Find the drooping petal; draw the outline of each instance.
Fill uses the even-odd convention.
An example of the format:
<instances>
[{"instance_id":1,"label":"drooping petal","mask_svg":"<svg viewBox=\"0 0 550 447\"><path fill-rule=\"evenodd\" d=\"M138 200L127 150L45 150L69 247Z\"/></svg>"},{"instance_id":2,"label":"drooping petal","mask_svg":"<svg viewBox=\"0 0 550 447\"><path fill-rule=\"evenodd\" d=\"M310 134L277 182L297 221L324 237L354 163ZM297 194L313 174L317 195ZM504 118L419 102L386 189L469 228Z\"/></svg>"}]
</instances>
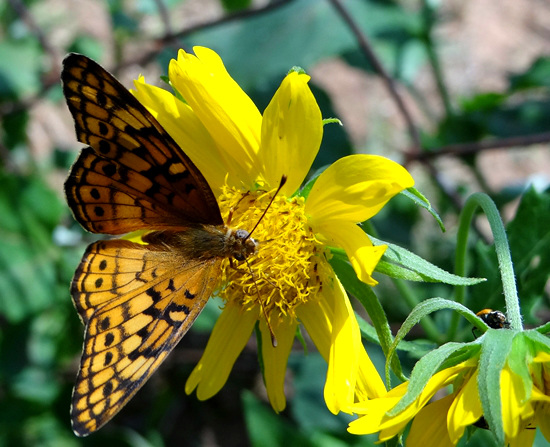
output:
<instances>
[{"instance_id":1,"label":"drooping petal","mask_svg":"<svg viewBox=\"0 0 550 447\"><path fill-rule=\"evenodd\" d=\"M244 310L240 307L229 302L219 317L212 332L202 357L186 382L185 390L188 395L196 388L198 399L204 400L213 396L223 387L236 360L249 339L258 316L257 312Z\"/></svg>"},{"instance_id":2,"label":"drooping petal","mask_svg":"<svg viewBox=\"0 0 550 447\"><path fill-rule=\"evenodd\" d=\"M415 417L412 423L410 431L407 437L406 447L451 447L455 445L451 440L447 428L447 412L453 401L454 395L449 395L445 397L435 401L422 408Z\"/></svg>"},{"instance_id":3,"label":"drooping petal","mask_svg":"<svg viewBox=\"0 0 550 447\"><path fill-rule=\"evenodd\" d=\"M169 76L173 86L177 89L212 136L232 177L232 186L252 185L260 171L260 165L257 158L260 142L262 116L254 103L231 77L227 72L220 57L212 50L202 47L194 47L195 56L180 49L177 60L172 60L169 67Z\"/></svg>"},{"instance_id":4,"label":"drooping petal","mask_svg":"<svg viewBox=\"0 0 550 447\"><path fill-rule=\"evenodd\" d=\"M294 319L289 317L285 317L276 324L273 329L277 344L276 348L273 346L270 332L265 323L265 319L260 319L260 327L262 334L262 353L264 368L264 376L265 384L269 400L274 410L277 412L283 411L286 405L286 400L284 391L285 373L290 352L295 337L296 329L298 322Z\"/></svg>"},{"instance_id":5,"label":"drooping petal","mask_svg":"<svg viewBox=\"0 0 550 447\"><path fill-rule=\"evenodd\" d=\"M340 282L336 278L332 287L329 281L323 281L324 287L318 302L309 302L300 306L297 310L297 314L320 352L328 363L327 377L324 394L328 409L335 414L341 411L349 411L349 406L353 403L356 390L356 382L361 370L361 378L366 381L361 383L361 391L371 397L383 394L385 390L382 380L367 355L361 342L359 328L348 298ZM369 373L373 375L365 380L364 376Z\"/></svg>"},{"instance_id":6,"label":"drooping petal","mask_svg":"<svg viewBox=\"0 0 550 447\"><path fill-rule=\"evenodd\" d=\"M212 137L190 107L171 93L161 88L145 83L145 78L141 77L134 82L136 90L131 91L137 99L147 108L179 146L198 168L205 177L211 188L219 194L229 168L223 164L223 157Z\"/></svg>"},{"instance_id":7,"label":"drooping petal","mask_svg":"<svg viewBox=\"0 0 550 447\"><path fill-rule=\"evenodd\" d=\"M477 379L478 375L477 370L467 381L465 385L460 388L449 409L445 425L448 429L448 435L454 444L458 443L464 432L467 426L474 424L483 414L478 392Z\"/></svg>"},{"instance_id":8,"label":"drooping petal","mask_svg":"<svg viewBox=\"0 0 550 447\"><path fill-rule=\"evenodd\" d=\"M359 366L358 375L356 385L357 400L366 399L372 399L380 397L386 392L386 388L378 370L375 367L365 350L361 349L359 352L358 360Z\"/></svg>"},{"instance_id":9,"label":"drooping petal","mask_svg":"<svg viewBox=\"0 0 550 447\"><path fill-rule=\"evenodd\" d=\"M414 181L406 169L400 165L384 157L373 155L357 154L341 158L326 169L319 177L315 183L308 197L306 204L306 212L311 218L311 223L315 224L332 220L359 223L372 217L395 195L404 189L413 186Z\"/></svg>"},{"instance_id":10,"label":"drooping petal","mask_svg":"<svg viewBox=\"0 0 550 447\"><path fill-rule=\"evenodd\" d=\"M288 196L297 191L307 174L319 149L323 133L322 115L318 105L307 83L311 77L293 71L287 75L268 106L264 112L262 124L261 145L259 155L261 160L263 177L271 187L277 186L283 174L287 176L287 181L281 192Z\"/></svg>"},{"instance_id":11,"label":"drooping petal","mask_svg":"<svg viewBox=\"0 0 550 447\"><path fill-rule=\"evenodd\" d=\"M325 386L325 401L335 403L328 408L335 414L354 401L354 397L358 366L358 352L363 349L358 325L350 303L345 291L339 281L335 281L334 290L322 293L323 297L328 300L332 299L333 310L331 340L328 363L327 380Z\"/></svg>"},{"instance_id":12,"label":"drooping petal","mask_svg":"<svg viewBox=\"0 0 550 447\"><path fill-rule=\"evenodd\" d=\"M328 221L319 224L312 227L314 232L319 234L319 236L327 245L331 246L340 247L344 249L359 279L363 282L370 285L376 285L377 281L373 279L371 275L387 247L386 245L373 246L367 234L358 226L354 223L343 221Z\"/></svg>"}]
</instances>

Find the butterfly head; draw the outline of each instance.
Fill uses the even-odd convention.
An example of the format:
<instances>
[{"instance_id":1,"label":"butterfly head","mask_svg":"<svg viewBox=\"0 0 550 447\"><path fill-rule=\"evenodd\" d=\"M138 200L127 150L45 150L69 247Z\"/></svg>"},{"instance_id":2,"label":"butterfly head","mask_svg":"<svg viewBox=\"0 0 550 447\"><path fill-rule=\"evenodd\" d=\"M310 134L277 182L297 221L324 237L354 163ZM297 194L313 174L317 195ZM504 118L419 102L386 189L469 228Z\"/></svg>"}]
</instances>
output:
<instances>
[{"instance_id":1,"label":"butterfly head","mask_svg":"<svg viewBox=\"0 0 550 447\"><path fill-rule=\"evenodd\" d=\"M252 255L257 253L258 247L258 242L254 239L250 237L250 233L248 231L241 229L235 230L229 229L226 237L227 245L230 249L232 257L238 261L243 261Z\"/></svg>"}]
</instances>

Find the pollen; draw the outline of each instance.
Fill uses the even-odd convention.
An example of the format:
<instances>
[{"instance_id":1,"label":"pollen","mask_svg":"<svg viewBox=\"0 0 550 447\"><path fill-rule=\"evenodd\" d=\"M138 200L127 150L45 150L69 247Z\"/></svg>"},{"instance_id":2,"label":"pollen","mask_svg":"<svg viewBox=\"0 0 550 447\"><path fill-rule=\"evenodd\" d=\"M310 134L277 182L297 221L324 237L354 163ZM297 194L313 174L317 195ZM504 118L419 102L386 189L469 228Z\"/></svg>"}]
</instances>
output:
<instances>
[{"instance_id":1,"label":"pollen","mask_svg":"<svg viewBox=\"0 0 550 447\"><path fill-rule=\"evenodd\" d=\"M252 236L258 243L257 253L244 261L227 260L223 267L223 282L225 286L219 294L225 300L235 302L245 309L255 309L261 312L259 315L267 316L271 321L284 316L296 317L295 310L299 305L317 297L322 287L322 282L319 272L325 256L324 249L315 236L308 224L308 219L304 212L305 201L303 197L288 198L279 194L273 199L276 190L266 191L242 192L226 187L219 201L223 215L228 227L252 231Z\"/></svg>"}]
</instances>

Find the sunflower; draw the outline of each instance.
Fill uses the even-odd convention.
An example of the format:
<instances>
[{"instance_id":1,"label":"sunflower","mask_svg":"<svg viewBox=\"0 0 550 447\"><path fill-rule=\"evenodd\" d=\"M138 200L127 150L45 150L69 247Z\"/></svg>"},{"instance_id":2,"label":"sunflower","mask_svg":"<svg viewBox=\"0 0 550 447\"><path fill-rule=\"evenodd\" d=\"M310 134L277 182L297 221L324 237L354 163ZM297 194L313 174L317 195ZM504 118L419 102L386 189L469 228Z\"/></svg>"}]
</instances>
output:
<instances>
[{"instance_id":1,"label":"sunflower","mask_svg":"<svg viewBox=\"0 0 550 447\"><path fill-rule=\"evenodd\" d=\"M253 230L253 237L260 242L258 252L244 263L226 262L218 292L225 304L201 359L186 382L186 393L196 392L199 399L208 399L223 387L236 360L255 328L259 328L264 379L269 400L276 411L282 411L286 404L283 388L287 361L299 326L303 326L328 364L324 395L327 406L335 414L355 400L381 396L386 390L362 344L358 324L345 290L330 266L331 246L344 249L360 280L369 285L377 284L371 275L386 247L373 245L369 238L357 224L374 216L393 196L414 183L409 173L400 165L383 157L371 155L353 155L340 159L322 172L311 186L300 190L319 149L323 133L323 121L320 110L308 85L310 77L299 69L292 69L284 79L262 115L253 102L228 74L219 56L210 49L195 46L193 55L180 49L177 60L171 60L168 79L176 94L148 84L141 78L135 82L134 96L151 112L202 172L217 198L224 220L232 227Z\"/></svg>"}]
</instances>

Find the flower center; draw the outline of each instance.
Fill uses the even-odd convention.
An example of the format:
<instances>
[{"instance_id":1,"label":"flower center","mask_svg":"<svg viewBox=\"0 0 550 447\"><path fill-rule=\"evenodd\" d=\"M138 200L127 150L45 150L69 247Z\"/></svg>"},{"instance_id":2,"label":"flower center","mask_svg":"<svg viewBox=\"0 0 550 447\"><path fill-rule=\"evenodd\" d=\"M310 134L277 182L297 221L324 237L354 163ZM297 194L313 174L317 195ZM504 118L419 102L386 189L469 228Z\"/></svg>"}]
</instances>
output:
<instances>
[{"instance_id":1,"label":"flower center","mask_svg":"<svg viewBox=\"0 0 550 447\"><path fill-rule=\"evenodd\" d=\"M258 224L251 237L258 241L258 252L243 262L225 261L223 265L223 283L227 285L221 290L220 295L223 299L235 302L247 310L259 305L271 321L285 315L295 318L295 310L297 306L315 297L322 287L322 282L318 273L320 257L324 255L324 248L317 240L308 224L307 218L304 212L304 198L298 197L289 198L279 195L273 201L263 218L261 217L267 208L276 190L268 191L243 192L226 187L219 201L222 214L229 227L250 231Z\"/></svg>"}]
</instances>

